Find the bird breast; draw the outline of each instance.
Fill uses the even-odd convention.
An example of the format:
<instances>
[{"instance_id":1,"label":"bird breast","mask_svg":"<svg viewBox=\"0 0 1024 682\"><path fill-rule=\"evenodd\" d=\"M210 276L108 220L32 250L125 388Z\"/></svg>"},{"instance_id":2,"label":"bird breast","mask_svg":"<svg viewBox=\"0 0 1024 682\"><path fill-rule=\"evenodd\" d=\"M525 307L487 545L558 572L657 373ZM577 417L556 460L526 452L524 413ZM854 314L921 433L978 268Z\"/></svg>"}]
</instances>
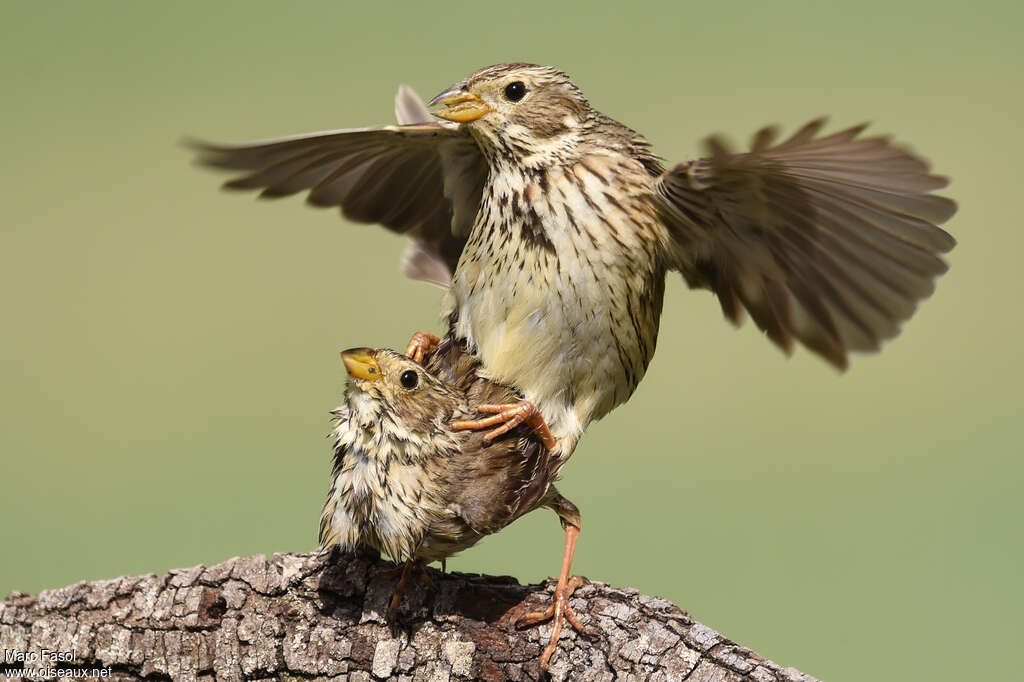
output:
<instances>
[{"instance_id":1,"label":"bird breast","mask_svg":"<svg viewBox=\"0 0 1024 682\"><path fill-rule=\"evenodd\" d=\"M414 556L429 528L447 515L441 477L435 469L444 457L446 447L454 447L454 440L447 446L436 442L436 457L423 456L409 457L402 444L379 429L368 429L347 413L341 413L335 429L335 464L331 486L321 521L321 545L325 548L336 542L344 549L352 549L361 542L370 544L397 561Z\"/></svg>"},{"instance_id":2,"label":"bird breast","mask_svg":"<svg viewBox=\"0 0 1024 682\"><path fill-rule=\"evenodd\" d=\"M492 169L476 221L446 297L446 312L453 317L455 335L467 340L482 363L485 378L515 386L538 407L567 456L587 425L627 399L640 381L654 350L662 302L668 234L655 213L649 177L637 161L622 156L592 155L568 165L533 171L498 166Z\"/></svg>"}]
</instances>

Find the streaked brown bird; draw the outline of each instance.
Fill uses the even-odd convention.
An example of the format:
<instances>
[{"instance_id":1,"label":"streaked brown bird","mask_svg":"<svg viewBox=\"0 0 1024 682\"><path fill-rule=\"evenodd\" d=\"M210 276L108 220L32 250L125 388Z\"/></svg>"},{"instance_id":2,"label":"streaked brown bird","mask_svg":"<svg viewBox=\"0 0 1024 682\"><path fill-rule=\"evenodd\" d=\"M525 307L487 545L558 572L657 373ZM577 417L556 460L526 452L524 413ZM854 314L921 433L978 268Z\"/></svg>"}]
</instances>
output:
<instances>
[{"instance_id":1,"label":"streaked brown bird","mask_svg":"<svg viewBox=\"0 0 1024 682\"><path fill-rule=\"evenodd\" d=\"M449 337L431 354L425 366L391 350L360 348L341 353L349 375L344 404L334 411L334 462L331 485L320 518L319 542L323 552L335 545L351 551L364 542L404 565L388 613L393 619L407 580L414 569L435 561L443 561L536 508L547 507L559 514L570 548L581 526L580 512L553 485L560 464L548 447L525 425L490 441L479 431L453 429L452 420L475 418L480 406L518 400L516 391L480 378L478 362ZM571 594L580 580L568 580L569 566L565 566L550 610L520 617L519 626L554 618L554 629L560 630L565 602L556 596ZM556 646L559 632L555 630L540 662L544 668ZM575 627L581 627L571 612L566 614Z\"/></svg>"},{"instance_id":2,"label":"streaked brown bird","mask_svg":"<svg viewBox=\"0 0 1024 682\"><path fill-rule=\"evenodd\" d=\"M954 201L931 193L947 185L920 157L882 137L861 137L864 125L822 136L823 120L812 121L781 142L771 127L756 133L749 152L734 153L716 136L707 141L708 156L666 168L638 133L598 112L561 70L518 62L480 69L433 98L442 122L429 122L428 111L408 89L400 90L396 109L400 125L317 133L239 146L199 145L202 163L247 173L227 183L230 188L262 189L262 196L282 196L308 190L310 203L338 207L352 221L379 223L412 238L402 267L407 275L445 285L443 309L452 336L465 342L482 365L481 376L518 389L524 400L495 409L491 416L458 424L460 428L495 428L489 437L540 414L555 438L554 457L565 462L588 425L631 397L655 350L666 274L678 270L690 287L714 291L728 320L739 324L745 310L773 342L789 354L797 341L843 370L850 351L874 351L896 334L947 267L940 255L954 247L955 239L937 226L955 214ZM408 351L416 359L430 348L432 336L418 333Z\"/></svg>"}]
</instances>

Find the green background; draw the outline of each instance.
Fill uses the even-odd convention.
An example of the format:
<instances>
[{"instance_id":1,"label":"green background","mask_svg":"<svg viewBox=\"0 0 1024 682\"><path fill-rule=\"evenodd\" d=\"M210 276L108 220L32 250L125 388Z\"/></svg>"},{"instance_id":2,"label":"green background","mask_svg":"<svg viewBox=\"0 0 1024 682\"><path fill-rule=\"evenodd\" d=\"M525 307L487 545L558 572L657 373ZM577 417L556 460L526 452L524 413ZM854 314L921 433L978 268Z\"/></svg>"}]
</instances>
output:
<instances>
[{"instance_id":1,"label":"green background","mask_svg":"<svg viewBox=\"0 0 1024 682\"><path fill-rule=\"evenodd\" d=\"M670 161L694 156L704 135L721 130L742 143L761 124L779 122L789 129L823 113L838 127L872 119L875 130L897 133L955 179L949 192L962 206L949 228L961 242L935 296L881 356L859 357L842 377L801 350L789 361L748 325L738 332L723 322L714 297L670 281L657 356L633 400L593 427L564 473L563 491L582 508L585 520L576 566L583 575L670 598L735 641L829 681L1009 679L1020 670L1022 545L1021 284L1022 11L1017 3L748 3L639 3L578 7L548 2L449 2L423 9L371 9L372 3L4 3L0 11L2 116L0 239L0 464L2 483L0 593L224 560L232 555L312 550L329 469L328 410L339 402L344 376L337 352L354 345L400 347L417 328L439 331L436 288L402 279L397 272L402 239L305 206L299 198L266 203L216 190L221 177L194 167L178 142L186 133L230 142L311 130L391 122L395 86L404 81L428 97L479 66L513 59L555 64L569 72L598 108L642 131ZM449 563L452 569L514 575L531 582L557 571L562 539L555 516L541 511Z\"/></svg>"}]
</instances>

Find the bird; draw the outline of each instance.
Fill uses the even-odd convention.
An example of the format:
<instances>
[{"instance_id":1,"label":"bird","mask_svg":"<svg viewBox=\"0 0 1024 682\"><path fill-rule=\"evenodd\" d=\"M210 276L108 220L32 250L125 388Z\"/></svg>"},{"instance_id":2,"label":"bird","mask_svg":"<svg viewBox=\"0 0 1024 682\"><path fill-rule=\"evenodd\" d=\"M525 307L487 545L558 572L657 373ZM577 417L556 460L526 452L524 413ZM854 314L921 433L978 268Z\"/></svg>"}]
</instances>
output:
<instances>
[{"instance_id":1,"label":"bird","mask_svg":"<svg viewBox=\"0 0 1024 682\"><path fill-rule=\"evenodd\" d=\"M768 339L789 355L798 342L839 370L846 370L851 352L874 352L897 334L948 267L942 256L957 243L941 226L957 212L954 200L934 193L948 184L921 156L884 136L864 136L865 124L825 134L825 119L814 119L783 139L774 125L755 132L749 150L736 152L719 134L705 139L706 155L667 166L639 133L599 112L561 69L528 63L504 63L478 69L445 89L425 105L410 88L401 87L395 105L399 124L321 132L237 145L195 142L199 163L242 173L224 185L274 198L306 191L309 204L337 207L349 221L379 224L411 238L401 264L405 275L442 285L441 319L480 364L480 376L516 389L521 399L492 407L485 417L457 421L459 429L488 429L492 439L524 423L543 423L552 435L554 459L566 462L588 426L631 398L654 355L668 276L677 272L690 288L711 290L727 319L738 326L747 314ZM417 331L406 351L414 360L424 357L438 337Z\"/></svg>"},{"instance_id":2,"label":"bird","mask_svg":"<svg viewBox=\"0 0 1024 682\"><path fill-rule=\"evenodd\" d=\"M543 507L551 508L559 517L568 538L575 538L582 524L579 509L553 486L559 468L556 458L531 427L524 425L486 443L482 431L451 428L452 420L473 418L482 404L509 402L518 398L514 390L479 377L477 361L450 337L439 341L424 364L389 349L352 348L340 354L348 374L344 403L334 411L333 444L334 455L331 482L322 510L319 529L320 552L326 552L337 545L342 551L352 551L362 544L369 545L403 566L393 572L400 577L389 606L389 619L395 619L403 590L412 572L432 562L443 561L501 529L528 512ZM552 618L564 606L555 599L548 610L524 614L516 621L521 627ZM542 654L541 667L546 667L559 639L556 632ZM568 578L564 589L571 594L583 581ZM566 615L576 629L584 629L572 613ZM562 628L559 616L554 627Z\"/></svg>"}]
</instances>

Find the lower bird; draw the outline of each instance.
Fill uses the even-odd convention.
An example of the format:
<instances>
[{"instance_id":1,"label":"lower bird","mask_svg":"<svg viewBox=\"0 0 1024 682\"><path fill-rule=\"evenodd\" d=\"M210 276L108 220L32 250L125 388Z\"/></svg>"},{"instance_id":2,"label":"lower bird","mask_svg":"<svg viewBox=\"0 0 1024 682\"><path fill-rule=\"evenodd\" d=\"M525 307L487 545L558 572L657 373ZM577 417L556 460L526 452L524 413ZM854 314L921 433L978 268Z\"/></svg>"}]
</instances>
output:
<instances>
[{"instance_id":1,"label":"lower bird","mask_svg":"<svg viewBox=\"0 0 1024 682\"><path fill-rule=\"evenodd\" d=\"M403 589L413 570L430 562L443 561L540 506L551 508L560 518L566 534L566 553L554 598L548 611L525 614L517 623L523 626L553 618L553 633L540 661L545 669L556 646L564 618L580 631L583 627L566 607L566 599L581 582L569 576L574 545L581 526L580 512L553 485L560 464L544 443L544 427L520 426L495 439L473 430L456 430L450 423L475 417L482 406L517 400L516 391L478 377L478 363L451 339L446 339L431 353L425 366L391 350L360 348L341 353L349 375L344 404L335 411L334 460L331 484L321 515L319 538L322 552L336 545L346 551L367 543L403 566L388 614L394 619Z\"/></svg>"}]
</instances>

